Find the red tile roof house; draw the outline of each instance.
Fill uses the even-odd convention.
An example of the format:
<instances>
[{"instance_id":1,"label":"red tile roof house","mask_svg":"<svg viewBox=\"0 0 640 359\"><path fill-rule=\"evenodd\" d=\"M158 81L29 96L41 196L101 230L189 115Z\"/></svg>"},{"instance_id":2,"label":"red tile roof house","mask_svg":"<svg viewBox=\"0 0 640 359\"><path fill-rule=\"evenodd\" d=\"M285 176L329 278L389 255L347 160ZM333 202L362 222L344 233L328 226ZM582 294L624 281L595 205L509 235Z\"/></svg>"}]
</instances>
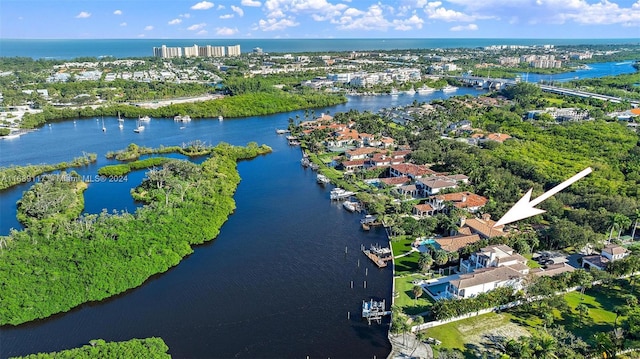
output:
<instances>
[{"instance_id":1,"label":"red tile roof house","mask_svg":"<svg viewBox=\"0 0 640 359\"><path fill-rule=\"evenodd\" d=\"M629 255L629 253L627 249L621 246L614 244L607 244L602 250L600 255L595 255L582 257L582 268L595 268L601 270L605 270L608 263L611 262L622 259Z\"/></svg>"},{"instance_id":2,"label":"red tile roof house","mask_svg":"<svg viewBox=\"0 0 640 359\"><path fill-rule=\"evenodd\" d=\"M357 169L365 168L365 161L367 160L361 159L357 159L359 160L344 161L340 164L343 169L347 172L351 172Z\"/></svg>"},{"instance_id":3,"label":"red tile roof house","mask_svg":"<svg viewBox=\"0 0 640 359\"><path fill-rule=\"evenodd\" d=\"M391 156L381 153L375 153L368 159L367 164L368 167L379 167L395 165L402 164L404 161L404 157L394 157L393 154Z\"/></svg>"},{"instance_id":4,"label":"red tile roof house","mask_svg":"<svg viewBox=\"0 0 640 359\"><path fill-rule=\"evenodd\" d=\"M438 195L432 197L428 199L428 203L430 204L439 211L446 212L446 202L451 202L457 208L463 209L471 213L475 213L483 207L488 202L488 198L466 191L468 192L461 192Z\"/></svg>"},{"instance_id":5,"label":"red tile roof house","mask_svg":"<svg viewBox=\"0 0 640 359\"><path fill-rule=\"evenodd\" d=\"M369 147L360 147L355 149L346 151L345 154L347 160L354 160L365 159L369 157L373 154L380 151L380 149Z\"/></svg>"},{"instance_id":6,"label":"red tile roof house","mask_svg":"<svg viewBox=\"0 0 640 359\"><path fill-rule=\"evenodd\" d=\"M429 176L438 175L439 173L432 170L427 166L421 165L412 164L404 163L405 164L392 165L390 169L390 175L393 177L407 176L413 179L425 177Z\"/></svg>"},{"instance_id":7,"label":"red tile roof house","mask_svg":"<svg viewBox=\"0 0 640 359\"><path fill-rule=\"evenodd\" d=\"M400 177L381 178L379 181L383 183L384 185L392 187L398 187L411 183L411 179L409 177L404 176Z\"/></svg>"},{"instance_id":8,"label":"red tile roof house","mask_svg":"<svg viewBox=\"0 0 640 359\"><path fill-rule=\"evenodd\" d=\"M423 218L429 216L433 216L436 212L436 211L430 204L424 203L426 204L419 204L414 206L412 212L413 210L414 215L418 216L419 218Z\"/></svg>"}]
</instances>

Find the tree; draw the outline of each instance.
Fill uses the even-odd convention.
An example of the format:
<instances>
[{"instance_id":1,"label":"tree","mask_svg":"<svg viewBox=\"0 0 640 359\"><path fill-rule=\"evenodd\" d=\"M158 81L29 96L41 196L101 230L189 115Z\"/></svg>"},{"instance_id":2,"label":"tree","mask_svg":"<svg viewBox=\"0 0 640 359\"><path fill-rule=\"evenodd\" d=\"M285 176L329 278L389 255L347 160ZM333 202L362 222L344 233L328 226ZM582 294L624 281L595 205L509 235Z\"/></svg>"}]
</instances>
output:
<instances>
[{"instance_id":1,"label":"tree","mask_svg":"<svg viewBox=\"0 0 640 359\"><path fill-rule=\"evenodd\" d=\"M415 285L412 290L414 297L414 305L416 304L417 298L418 298L423 295L423 290L422 286L418 285Z\"/></svg>"},{"instance_id":2,"label":"tree","mask_svg":"<svg viewBox=\"0 0 640 359\"><path fill-rule=\"evenodd\" d=\"M582 303L576 307L576 309L580 317L580 321L584 324L585 320L589 313L589 308L586 304Z\"/></svg>"},{"instance_id":3,"label":"tree","mask_svg":"<svg viewBox=\"0 0 640 359\"><path fill-rule=\"evenodd\" d=\"M444 265L448 262L449 258L449 257L446 251L442 250L436 250L434 254L434 261L437 266L440 266Z\"/></svg>"},{"instance_id":4,"label":"tree","mask_svg":"<svg viewBox=\"0 0 640 359\"><path fill-rule=\"evenodd\" d=\"M421 253L420 256L418 263L419 267L422 272L426 272L430 269L433 264L433 260L432 256L428 253Z\"/></svg>"},{"instance_id":5,"label":"tree","mask_svg":"<svg viewBox=\"0 0 640 359\"><path fill-rule=\"evenodd\" d=\"M632 236L631 234L632 240L635 240L635 236L636 230L640 221L640 209L636 209L634 212L634 222L632 232Z\"/></svg>"}]
</instances>

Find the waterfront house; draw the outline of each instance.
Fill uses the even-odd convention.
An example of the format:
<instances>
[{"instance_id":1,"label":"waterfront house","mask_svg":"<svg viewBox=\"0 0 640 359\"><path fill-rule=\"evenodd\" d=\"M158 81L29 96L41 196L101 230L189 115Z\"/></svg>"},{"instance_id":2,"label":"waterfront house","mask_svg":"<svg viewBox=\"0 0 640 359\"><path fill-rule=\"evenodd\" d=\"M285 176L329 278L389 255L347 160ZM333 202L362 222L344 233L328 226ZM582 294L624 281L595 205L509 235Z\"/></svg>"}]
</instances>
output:
<instances>
[{"instance_id":1,"label":"waterfront house","mask_svg":"<svg viewBox=\"0 0 640 359\"><path fill-rule=\"evenodd\" d=\"M486 239L508 235L503 231L504 227L503 225L495 226L496 222L490 219L490 214L485 214L480 218L461 218L461 221L459 231L460 233L471 234L478 234L481 238Z\"/></svg>"},{"instance_id":2,"label":"waterfront house","mask_svg":"<svg viewBox=\"0 0 640 359\"><path fill-rule=\"evenodd\" d=\"M447 208L446 203L450 203L457 208L465 210L471 213L475 213L481 209L488 202L488 198L466 191L464 192L460 192L437 195L428 199L428 203L430 204L439 211L446 212ZM451 184L453 180L446 182L447 183ZM429 181L424 181L428 183L425 186L429 185ZM448 187L452 189L456 187Z\"/></svg>"},{"instance_id":3,"label":"waterfront house","mask_svg":"<svg viewBox=\"0 0 640 359\"><path fill-rule=\"evenodd\" d=\"M451 297L463 299L473 297L479 294L484 293L502 287L511 287L515 290L519 290L523 288L523 280L529 270L520 271L508 266L492 267L479 269L471 273L461 275L456 279L450 281L447 290L447 294Z\"/></svg>"},{"instance_id":4,"label":"waterfront house","mask_svg":"<svg viewBox=\"0 0 640 359\"><path fill-rule=\"evenodd\" d=\"M605 270L608 263L611 262L622 259L629 255L629 251L625 248L621 246L614 244L607 244L602 250L600 255L586 256L582 258L582 267L590 269L591 268L595 268L601 270Z\"/></svg>"},{"instance_id":5,"label":"waterfront house","mask_svg":"<svg viewBox=\"0 0 640 359\"><path fill-rule=\"evenodd\" d=\"M519 270L524 270L526 266L527 260L510 247L506 245L491 245L480 249L481 250L470 255L469 259L461 261L460 266L460 271L463 273L468 273L480 268L509 266Z\"/></svg>"},{"instance_id":6,"label":"waterfront house","mask_svg":"<svg viewBox=\"0 0 640 359\"><path fill-rule=\"evenodd\" d=\"M435 209L429 204L427 203L423 203L425 204L419 204L414 206L412 210L413 214L420 218L423 218L428 216L432 216L436 213L436 209Z\"/></svg>"},{"instance_id":7,"label":"waterfront house","mask_svg":"<svg viewBox=\"0 0 640 359\"><path fill-rule=\"evenodd\" d=\"M380 182L387 186L394 187L398 187L411 183L411 179L405 176L401 176L399 177L382 178L378 180Z\"/></svg>"},{"instance_id":8,"label":"waterfront house","mask_svg":"<svg viewBox=\"0 0 640 359\"><path fill-rule=\"evenodd\" d=\"M392 165L390 169L390 175L393 177L400 177L404 176L409 177L413 179L420 178L439 174L437 172L432 170L427 166L423 165L419 165L407 163L402 163L404 164Z\"/></svg>"},{"instance_id":9,"label":"waterfront house","mask_svg":"<svg viewBox=\"0 0 640 359\"><path fill-rule=\"evenodd\" d=\"M379 149L370 147L359 147L345 152L345 155L348 160L356 160L365 159L369 157L370 155L380 151Z\"/></svg>"},{"instance_id":10,"label":"waterfront house","mask_svg":"<svg viewBox=\"0 0 640 359\"><path fill-rule=\"evenodd\" d=\"M480 241L480 236L476 234L469 235L461 234L445 237L435 239L435 241L439 247L439 248L448 252L456 252L468 245Z\"/></svg>"}]
</instances>

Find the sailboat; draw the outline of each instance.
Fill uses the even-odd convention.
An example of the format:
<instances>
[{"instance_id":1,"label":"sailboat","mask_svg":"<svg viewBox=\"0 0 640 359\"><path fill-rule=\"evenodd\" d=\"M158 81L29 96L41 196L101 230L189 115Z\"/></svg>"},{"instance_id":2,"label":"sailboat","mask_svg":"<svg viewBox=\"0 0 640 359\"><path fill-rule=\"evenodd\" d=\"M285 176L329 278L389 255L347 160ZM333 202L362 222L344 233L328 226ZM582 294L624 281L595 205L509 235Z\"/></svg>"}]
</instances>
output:
<instances>
[{"instance_id":1,"label":"sailboat","mask_svg":"<svg viewBox=\"0 0 640 359\"><path fill-rule=\"evenodd\" d=\"M123 127L124 118L123 120L120 116L120 114L118 111L118 116L119 128L122 130L124 126Z\"/></svg>"},{"instance_id":2,"label":"sailboat","mask_svg":"<svg viewBox=\"0 0 640 359\"><path fill-rule=\"evenodd\" d=\"M137 120L136 125L137 125L135 129L133 130L135 133L139 133L143 131L144 131L145 127L143 124L142 126L139 120Z\"/></svg>"}]
</instances>

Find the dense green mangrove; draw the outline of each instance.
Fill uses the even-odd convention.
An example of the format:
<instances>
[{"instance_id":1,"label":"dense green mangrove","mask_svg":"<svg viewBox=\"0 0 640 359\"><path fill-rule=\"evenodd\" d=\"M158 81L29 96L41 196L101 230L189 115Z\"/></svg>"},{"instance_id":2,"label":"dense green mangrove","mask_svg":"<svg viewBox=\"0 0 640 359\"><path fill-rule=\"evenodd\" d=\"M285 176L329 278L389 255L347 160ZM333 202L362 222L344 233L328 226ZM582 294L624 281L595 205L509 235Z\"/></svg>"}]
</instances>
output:
<instances>
[{"instance_id":1,"label":"dense green mangrove","mask_svg":"<svg viewBox=\"0 0 640 359\"><path fill-rule=\"evenodd\" d=\"M161 338L152 337L143 339L134 339L122 342L106 342L101 339L92 340L89 344L78 348L64 350L57 352L32 354L22 357L17 357L13 359L69 359L67 358L80 359L98 358L105 359L128 358L169 359L172 357L167 352L169 348Z\"/></svg>"},{"instance_id":2,"label":"dense green mangrove","mask_svg":"<svg viewBox=\"0 0 640 359\"><path fill-rule=\"evenodd\" d=\"M70 162L63 162L55 164L28 165L24 166L13 166L0 168L0 191L22 183L32 182L36 182L41 174L54 171L87 166L92 163L96 162L98 156L94 153L85 153L83 156L77 157Z\"/></svg>"},{"instance_id":3,"label":"dense green mangrove","mask_svg":"<svg viewBox=\"0 0 640 359\"><path fill-rule=\"evenodd\" d=\"M0 325L16 325L69 310L83 303L101 300L140 285L152 275L164 272L193 251L192 246L216 238L223 224L235 208L233 195L240 181L235 162L271 152L269 146L250 143L244 148L221 143L212 150L209 158L200 165L184 160L169 160L160 168L149 170L141 185L132 192L135 198L147 203L134 213L114 213L86 214L70 220L73 211L61 210L57 213L39 213L26 210L27 199L23 197L21 215L26 228L20 231L12 230L8 236L0 237ZM65 193L65 187L57 182L56 187L59 193ZM66 187L67 195L74 187L70 185ZM77 203L68 208L79 208Z\"/></svg>"}]
</instances>

